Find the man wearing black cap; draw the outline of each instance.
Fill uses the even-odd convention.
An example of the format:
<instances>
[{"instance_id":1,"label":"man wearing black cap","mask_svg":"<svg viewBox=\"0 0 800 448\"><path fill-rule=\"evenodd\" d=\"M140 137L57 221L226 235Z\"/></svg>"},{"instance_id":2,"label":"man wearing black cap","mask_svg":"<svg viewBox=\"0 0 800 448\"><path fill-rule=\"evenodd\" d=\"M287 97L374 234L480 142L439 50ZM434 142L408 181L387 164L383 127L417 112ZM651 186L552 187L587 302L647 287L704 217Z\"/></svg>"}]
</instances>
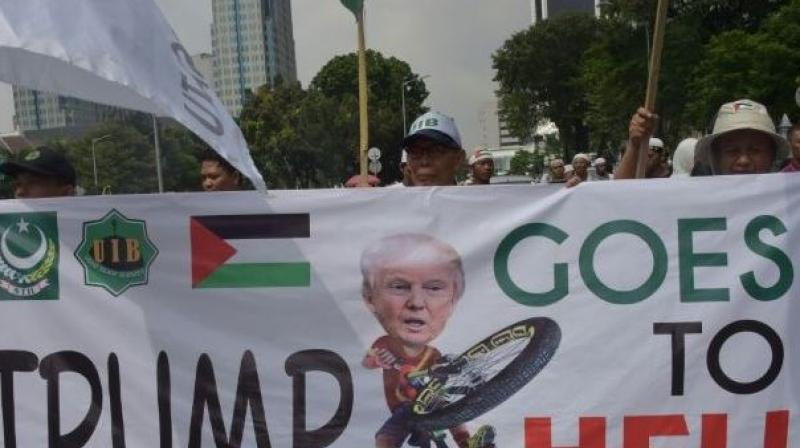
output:
<instances>
[{"instance_id":1,"label":"man wearing black cap","mask_svg":"<svg viewBox=\"0 0 800 448\"><path fill-rule=\"evenodd\" d=\"M408 166L410 177L408 186L442 186L455 185L455 173L465 160L465 153L462 147L459 132L452 118L436 112L428 112L415 120L403 142L408 154Z\"/></svg>"},{"instance_id":2,"label":"man wearing black cap","mask_svg":"<svg viewBox=\"0 0 800 448\"><path fill-rule=\"evenodd\" d=\"M0 172L9 176L13 179L14 195L16 199L58 197L74 195L76 182L76 173L70 162L61 154L47 147L40 147L22 153L18 159L4 162L0 166Z\"/></svg>"}]
</instances>

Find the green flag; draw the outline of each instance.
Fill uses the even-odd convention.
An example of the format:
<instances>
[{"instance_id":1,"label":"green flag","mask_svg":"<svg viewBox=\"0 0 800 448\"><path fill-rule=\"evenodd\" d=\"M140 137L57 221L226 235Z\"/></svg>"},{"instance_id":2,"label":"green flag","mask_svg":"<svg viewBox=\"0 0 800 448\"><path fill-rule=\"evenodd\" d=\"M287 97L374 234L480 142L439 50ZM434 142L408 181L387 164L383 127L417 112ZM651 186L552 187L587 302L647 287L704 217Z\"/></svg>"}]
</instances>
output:
<instances>
[{"instance_id":1,"label":"green flag","mask_svg":"<svg viewBox=\"0 0 800 448\"><path fill-rule=\"evenodd\" d=\"M352 12L357 18L361 14L363 7L363 0L341 0L342 4Z\"/></svg>"}]
</instances>

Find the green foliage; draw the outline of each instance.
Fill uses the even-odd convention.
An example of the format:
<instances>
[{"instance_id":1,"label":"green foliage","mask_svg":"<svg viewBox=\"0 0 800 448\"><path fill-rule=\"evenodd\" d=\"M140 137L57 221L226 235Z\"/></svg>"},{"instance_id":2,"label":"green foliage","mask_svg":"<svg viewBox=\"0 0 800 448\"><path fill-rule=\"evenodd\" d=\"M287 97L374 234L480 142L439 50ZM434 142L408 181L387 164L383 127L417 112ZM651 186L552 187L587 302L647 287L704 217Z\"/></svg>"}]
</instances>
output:
<instances>
[{"instance_id":1,"label":"green foliage","mask_svg":"<svg viewBox=\"0 0 800 448\"><path fill-rule=\"evenodd\" d=\"M597 37L597 22L592 16L585 14L567 14L541 23L513 36L493 55L493 66L497 71L495 79L499 84L500 107L504 112L512 134L530 142L532 132L543 119L548 118L558 126L568 156L578 148L585 148L588 144L588 129L585 123L585 112L588 106L586 93L581 78L585 52Z\"/></svg>"},{"instance_id":2,"label":"green foliage","mask_svg":"<svg viewBox=\"0 0 800 448\"><path fill-rule=\"evenodd\" d=\"M699 66L692 86L697 94L687 107L698 124L714 116L720 104L739 98L749 98L765 103L775 118L786 112L797 117L797 107L794 102L793 93L797 86L797 76L800 71L800 55L796 48L800 33L800 1L794 0L764 23L763 27L756 33L749 33L739 30L729 31L715 36L709 43L706 57Z\"/></svg>"},{"instance_id":3,"label":"green foliage","mask_svg":"<svg viewBox=\"0 0 800 448\"><path fill-rule=\"evenodd\" d=\"M509 174L514 175L530 175L535 169L536 165L541 165L542 157L530 152L524 150L520 150L515 153L510 162Z\"/></svg>"},{"instance_id":4,"label":"green foliage","mask_svg":"<svg viewBox=\"0 0 800 448\"><path fill-rule=\"evenodd\" d=\"M356 53L335 57L324 66L312 81L308 90L304 90L299 84L279 85L274 88L264 87L259 89L245 106L240 117L240 123L257 165L261 169L270 188L322 188L340 185L358 171L359 128L357 62ZM404 135L401 111L401 86L405 80L412 80L406 87L406 108L409 120L425 111L422 104L428 94L424 84L410 69L408 64L395 58L386 58L376 51L368 51L368 71L369 145L381 148L383 169L379 177L387 184L399 179L400 141Z\"/></svg>"},{"instance_id":5,"label":"green foliage","mask_svg":"<svg viewBox=\"0 0 800 448\"><path fill-rule=\"evenodd\" d=\"M86 194L99 194L105 190L114 194L157 193L154 143L151 116L143 114L132 115L102 124L80 138L63 138L48 142L49 146L64 152L76 169L78 176L78 184L86 190ZM199 188L199 166L193 148L197 139L187 130L176 123L160 120L159 133L162 156L162 169L165 191L191 191ZM94 185L94 164L96 160L98 184ZM94 141L94 159L92 152L92 141Z\"/></svg>"},{"instance_id":6,"label":"green foliage","mask_svg":"<svg viewBox=\"0 0 800 448\"><path fill-rule=\"evenodd\" d=\"M410 66L405 62L393 57L385 57L377 51L367 50L367 63L369 124L369 146L381 148L383 169L379 176L386 185L401 179L399 167L401 153L400 142L407 131L403 129L402 104L402 88L405 88L405 107L408 126L418 116L427 111L423 104L429 94L423 81L420 76L412 72ZM335 57L324 66L311 82L309 90L336 100L346 107L342 112L354 121L340 124L352 127L353 132L347 140L343 140L337 143L352 149L354 165L350 173L357 173L357 162L359 141L358 126L358 82L357 73L358 59L355 53Z\"/></svg>"},{"instance_id":7,"label":"green foliage","mask_svg":"<svg viewBox=\"0 0 800 448\"><path fill-rule=\"evenodd\" d=\"M648 71L649 47L657 0L606 0L601 6L604 15L582 29L596 28L588 45L571 43L574 54L563 56L564 45L542 37L549 34L575 39L579 35L574 26L562 18L545 21L511 38L495 55L494 64L500 84L501 103L509 117L513 135L524 138L529 135L530 124L546 118L554 121L562 134L562 141L570 151L564 155L568 160L573 150L584 150L582 139L574 137L576 125L563 130L563 110L552 110L556 95L547 89L560 92L561 98L571 95L571 104L577 105L569 119L584 125L592 151L612 156L626 138L630 117L644 101ZM793 48L800 37L799 0L672 0L669 9L656 110L661 118L657 132L671 147L684 137L707 129L720 104L739 98L748 97L765 103L777 118L783 112L797 113L792 94L799 83L798 54ZM549 79L545 74L564 70L559 79Z\"/></svg>"}]
</instances>

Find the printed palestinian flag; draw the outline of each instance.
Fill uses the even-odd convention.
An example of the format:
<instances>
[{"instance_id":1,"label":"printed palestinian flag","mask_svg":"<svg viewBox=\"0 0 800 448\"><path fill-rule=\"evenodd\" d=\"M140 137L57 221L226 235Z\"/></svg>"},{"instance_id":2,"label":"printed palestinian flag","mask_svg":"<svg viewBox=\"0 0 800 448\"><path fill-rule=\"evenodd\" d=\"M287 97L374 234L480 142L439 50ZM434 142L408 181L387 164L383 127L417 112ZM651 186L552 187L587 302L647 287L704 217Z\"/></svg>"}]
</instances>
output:
<instances>
[{"instance_id":1,"label":"printed palestinian flag","mask_svg":"<svg viewBox=\"0 0 800 448\"><path fill-rule=\"evenodd\" d=\"M261 215L230 215L194 216L190 218L192 282L192 288L253 288L276 287L310 287L310 263L303 261L275 261L275 257L282 257L285 252L280 250L270 252L268 248L256 250L254 256L265 258L270 255L271 260L263 262L228 262L239 250L230 243L237 240L246 240L246 246L259 247L254 240L281 240L310 237L310 222L308 214L265 214Z\"/></svg>"}]
</instances>

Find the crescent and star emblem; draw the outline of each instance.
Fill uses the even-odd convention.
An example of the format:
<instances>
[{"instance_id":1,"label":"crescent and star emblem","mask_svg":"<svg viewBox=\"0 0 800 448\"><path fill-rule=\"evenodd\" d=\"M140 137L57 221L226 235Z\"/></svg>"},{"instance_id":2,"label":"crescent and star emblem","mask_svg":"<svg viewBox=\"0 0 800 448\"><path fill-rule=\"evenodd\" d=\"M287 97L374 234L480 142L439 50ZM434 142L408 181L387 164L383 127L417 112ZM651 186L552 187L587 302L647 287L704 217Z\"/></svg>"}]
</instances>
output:
<instances>
[{"instance_id":1,"label":"crescent and star emblem","mask_svg":"<svg viewBox=\"0 0 800 448\"><path fill-rule=\"evenodd\" d=\"M42 261L46 254L47 246L47 241L45 235L38 226L34 225L39 234L40 242L36 250L30 255L26 257L19 257L15 255L9 250L7 242L8 235L11 227L5 230L0 238L0 251L4 259L14 268L22 270L27 270L33 268ZM24 218L20 218L20 221L16 224L20 234L29 232L28 227L30 223L24 221Z\"/></svg>"}]
</instances>

